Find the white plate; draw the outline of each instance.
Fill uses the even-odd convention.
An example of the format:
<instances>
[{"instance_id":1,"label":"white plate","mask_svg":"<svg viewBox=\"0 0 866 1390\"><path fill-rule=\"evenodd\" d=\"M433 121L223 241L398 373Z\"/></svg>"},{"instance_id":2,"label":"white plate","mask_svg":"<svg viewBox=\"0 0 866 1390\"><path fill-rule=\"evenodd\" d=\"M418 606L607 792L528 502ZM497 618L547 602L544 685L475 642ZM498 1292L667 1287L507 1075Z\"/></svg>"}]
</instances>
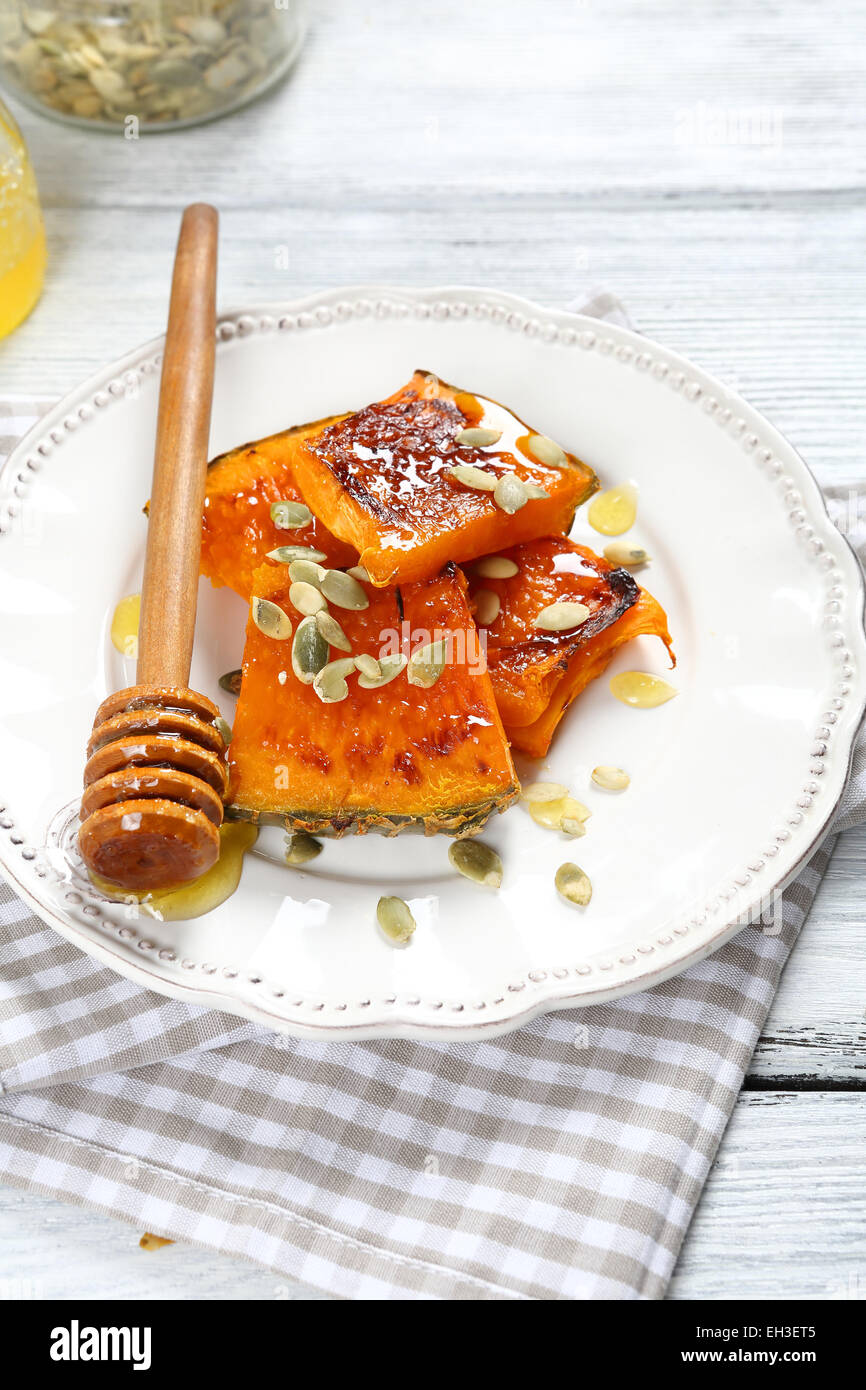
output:
<instances>
[{"instance_id":1,"label":"white plate","mask_svg":"<svg viewBox=\"0 0 866 1390\"><path fill-rule=\"evenodd\" d=\"M542 1010L609 999L660 982L714 950L762 906L771 932L774 896L817 842L841 795L866 689L862 578L850 548L828 520L817 486L799 456L759 414L719 383L668 350L627 331L484 290L407 291L374 288L336 292L222 318L211 445L213 454L294 423L364 404L397 388L417 365L501 400L589 462L607 485L630 478L641 490L637 535L655 558L640 577L667 608L678 656L678 698L652 712L627 709L597 680L566 718L539 773L568 784L594 811L587 836L574 843L535 826L521 806L492 821L484 837L502 852L504 887L493 896L452 873L445 837L357 838L330 843L306 872L281 864L282 832L264 830L236 895L207 917L177 924L133 916L94 893L70 852L87 735L100 698L135 679L107 638L114 604L140 584L158 385L159 342L150 343L92 379L51 412L12 455L0 480L0 866L41 917L87 952L157 991L260 1020L279 1030L322 1037L414 1036L460 1038L507 1029ZM233 701L217 690L218 674L240 664L245 605L202 582L192 686L218 699L231 720ZM393 949L374 926L375 903L383 891L409 899L420 925L408 949ZM554 893L553 872L567 858L585 866L595 887L589 910L570 909ZM619 653L612 670L641 668L668 674L661 643L642 638ZM633 779L619 797L591 788L589 772L598 762L626 766ZM579 516L574 535L599 549L604 543Z\"/></svg>"}]
</instances>

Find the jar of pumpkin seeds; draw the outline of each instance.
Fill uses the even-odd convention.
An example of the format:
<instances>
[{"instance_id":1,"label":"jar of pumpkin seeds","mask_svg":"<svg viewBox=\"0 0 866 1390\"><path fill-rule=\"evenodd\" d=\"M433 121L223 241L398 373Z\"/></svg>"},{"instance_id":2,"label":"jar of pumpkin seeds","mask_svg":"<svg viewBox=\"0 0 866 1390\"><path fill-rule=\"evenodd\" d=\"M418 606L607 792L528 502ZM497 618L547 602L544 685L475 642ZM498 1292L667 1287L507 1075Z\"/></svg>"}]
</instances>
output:
<instances>
[{"instance_id":1,"label":"jar of pumpkin seeds","mask_svg":"<svg viewBox=\"0 0 866 1390\"><path fill-rule=\"evenodd\" d=\"M126 134L181 127L222 115L253 99L282 76L298 55L304 32L303 0L60 0L36 2L9 0L0 8L0 79L14 94L47 113L82 125L124 130Z\"/></svg>"}]
</instances>

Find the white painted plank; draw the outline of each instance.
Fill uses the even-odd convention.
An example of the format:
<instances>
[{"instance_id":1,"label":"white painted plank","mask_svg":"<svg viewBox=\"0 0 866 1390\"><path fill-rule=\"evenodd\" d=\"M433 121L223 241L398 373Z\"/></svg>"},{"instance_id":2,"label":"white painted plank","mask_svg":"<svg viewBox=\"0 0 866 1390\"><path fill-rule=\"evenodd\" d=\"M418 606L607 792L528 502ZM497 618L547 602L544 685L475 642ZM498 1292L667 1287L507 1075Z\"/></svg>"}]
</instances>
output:
<instances>
[{"instance_id":1,"label":"white painted plank","mask_svg":"<svg viewBox=\"0 0 866 1390\"><path fill-rule=\"evenodd\" d=\"M402 284L473 283L511 290L552 306L569 302L586 285L604 285L623 296L640 327L718 374L764 410L827 481L853 482L862 466L866 345L862 214L850 208L810 216L807 209L772 208L762 213L757 243L755 214L747 209L699 211L657 206L613 212L570 206L566 195L542 216L522 205L465 199L443 219L400 207L340 211L322 228L302 211L223 214L219 295L224 306L283 299L312 290L366 281ZM174 211L60 210L48 214L53 271L35 315L0 347L0 390L61 394L90 372L163 330L176 220ZM288 247L289 269L277 270L277 251Z\"/></svg>"},{"instance_id":2,"label":"white painted plank","mask_svg":"<svg viewBox=\"0 0 866 1390\"><path fill-rule=\"evenodd\" d=\"M860 1088L866 1094L866 975L862 966L866 956L866 892L863 885L866 866L866 825L839 838L830 869L821 885L808 920L786 968L749 1071L750 1080L761 1085L791 1084L796 1086Z\"/></svg>"},{"instance_id":3,"label":"white painted plank","mask_svg":"<svg viewBox=\"0 0 866 1390\"><path fill-rule=\"evenodd\" d=\"M863 1156L866 1151L866 1102L862 1095L746 1094L741 1096L682 1251L668 1295L680 1299L833 1299L866 1297L866 1273L863 1256L866 1239L866 1185L863 1180Z\"/></svg>"},{"instance_id":4,"label":"white painted plank","mask_svg":"<svg viewBox=\"0 0 866 1390\"><path fill-rule=\"evenodd\" d=\"M843 1095L743 1094L739 1101L671 1283L670 1297L684 1299L864 1298L863 1248L866 1237L866 1192L863 1181L863 1154L866 1147L866 1107L863 1098ZM71 1299L305 1299L322 1296L247 1262L177 1245L147 1255L138 1248L139 1233L124 1223L36 1195L0 1188L0 1295Z\"/></svg>"},{"instance_id":5,"label":"white painted plank","mask_svg":"<svg viewBox=\"0 0 866 1390\"><path fill-rule=\"evenodd\" d=\"M173 206L197 183L224 207L363 206L385 193L409 200L434 191L446 214L449 190L562 191L610 195L621 190L768 190L849 188L862 164L866 114L861 100L866 53L863 11L853 0L828 13L805 0L758 8L749 0L706 0L696 9L676 0L570 0L534 5L516 0L439 0L434 10L396 0L318 0L311 36L294 75L281 88L230 120L191 133L127 142L120 134L93 140L77 132L29 123L49 199L77 206Z\"/></svg>"},{"instance_id":6,"label":"white painted plank","mask_svg":"<svg viewBox=\"0 0 866 1390\"><path fill-rule=\"evenodd\" d=\"M72 1300L120 1299L125 1300L282 1300L316 1295L259 1266L207 1250L177 1244L149 1252L139 1249L140 1230L87 1208L72 1207L41 1195L4 1187L0 1189L0 1300L26 1298Z\"/></svg>"}]
</instances>

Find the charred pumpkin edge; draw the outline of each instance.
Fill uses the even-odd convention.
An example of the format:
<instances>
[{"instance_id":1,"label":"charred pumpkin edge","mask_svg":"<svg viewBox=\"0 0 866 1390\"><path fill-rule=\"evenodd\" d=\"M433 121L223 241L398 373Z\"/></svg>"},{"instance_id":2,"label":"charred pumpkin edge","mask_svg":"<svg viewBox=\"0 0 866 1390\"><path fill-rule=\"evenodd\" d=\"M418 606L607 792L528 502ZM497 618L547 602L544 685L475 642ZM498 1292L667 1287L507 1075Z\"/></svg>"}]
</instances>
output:
<instances>
[{"instance_id":1,"label":"charred pumpkin edge","mask_svg":"<svg viewBox=\"0 0 866 1390\"><path fill-rule=\"evenodd\" d=\"M325 815L319 812L301 810L284 812L259 811L229 802L225 808L225 819L243 821L258 825L277 825L293 833L299 832L339 839L351 834L379 833L392 838L408 829L423 830L425 835L445 834L460 838L479 833L494 813L502 813L519 798L520 785L515 781L504 792L461 808L446 809L423 816L395 815L389 816L374 810L361 810L343 814Z\"/></svg>"}]
</instances>

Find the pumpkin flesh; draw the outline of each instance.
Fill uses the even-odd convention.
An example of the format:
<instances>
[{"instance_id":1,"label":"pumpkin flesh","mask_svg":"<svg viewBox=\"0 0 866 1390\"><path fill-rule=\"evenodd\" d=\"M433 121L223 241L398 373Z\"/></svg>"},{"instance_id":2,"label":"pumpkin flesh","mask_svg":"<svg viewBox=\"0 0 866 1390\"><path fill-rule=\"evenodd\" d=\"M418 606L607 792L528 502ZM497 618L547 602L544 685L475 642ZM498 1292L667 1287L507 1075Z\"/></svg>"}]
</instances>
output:
<instances>
[{"instance_id":1,"label":"pumpkin flesh","mask_svg":"<svg viewBox=\"0 0 866 1390\"><path fill-rule=\"evenodd\" d=\"M619 648L628 641L643 635L656 635L665 643L674 666L675 661L665 613L660 604L646 590L641 590L637 601L622 617L587 642L585 646L572 657L562 675L550 684L548 705L532 724L511 726L506 730L512 747L533 757L543 757L548 751L555 731L567 708L590 683L602 674Z\"/></svg>"},{"instance_id":2,"label":"pumpkin flesh","mask_svg":"<svg viewBox=\"0 0 866 1390\"><path fill-rule=\"evenodd\" d=\"M537 757L546 754L557 725L569 704L608 664L618 647L635 636L654 634L660 637L674 660L666 617L660 605L623 569L617 569L585 547L557 535L500 552L518 566L517 574L505 579L489 579L469 570L470 600L483 588L497 593L501 605L495 620L485 628L488 666L498 706L512 747ZM534 622L543 609L557 602L582 602L589 610L589 616L576 628L557 632L538 630Z\"/></svg>"},{"instance_id":3,"label":"pumpkin flesh","mask_svg":"<svg viewBox=\"0 0 866 1390\"><path fill-rule=\"evenodd\" d=\"M318 430L293 436L288 445L296 480L309 507L335 535L358 550L361 564L377 587L434 576L448 560L462 562L532 538L569 529L575 509L598 487L594 472L572 455L565 455L562 468L540 462L530 451L531 428L496 401L457 389L424 371L416 371L409 383L393 395ZM510 473L545 490L547 496L530 499L512 515L500 509L490 491L469 487L451 477L451 469L458 464L481 468L494 480ZM501 437L487 448L463 444L455 438L464 428L479 427L501 431Z\"/></svg>"},{"instance_id":4,"label":"pumpkin flesh","mask_svg":"<svg viewBox=\"0 0 866 1390\"><path fill-rule=\"evenodd\" d=\"M278 528L269 515L273 501L302 501L291 467L288 441L306 431L314 432L331 420L302 426L239 447L213 460L208 468L203 516L201 571L216 586L226 585L245 599L251 594L253 573L271 550L287 544L315 548L326 554L326 564L349 567L356 561L355 549L336 539L314 515L307 525L289 530Z\"/></svg>"},{"instance_id":5,"label":"pumpkin flesh","mask_svg":"<svg viewBox=\"0 0 866 1390\"><path fill-rule=\"evenodd\" d=\"M348 676L349 697L332 704L322 703L312 687L298 680L291 665L291 641L273 640L248 621L241 688L230 748L231 789L228 815L256 821L277 821L293 831L337 835L374 829L393 835L413 824L430 833L468 834L480 829L494 810L502 810L516 798L519 788L465 594L465 578L451 565L434 579L397 590L366 587L371 603L362 611L332 609L356 654L384 655L404 648L408 653L445 633L451 634L452 656L437 682L428 688L409 684L405 670L381 688L363 689L354 675ZM285 567L266 562L254 575L254 594L281 606L296 627L300 618L288 600L290 581ZM330 660L342 659L347 653L331 648Z\"/></svg>"}]
</instances>

